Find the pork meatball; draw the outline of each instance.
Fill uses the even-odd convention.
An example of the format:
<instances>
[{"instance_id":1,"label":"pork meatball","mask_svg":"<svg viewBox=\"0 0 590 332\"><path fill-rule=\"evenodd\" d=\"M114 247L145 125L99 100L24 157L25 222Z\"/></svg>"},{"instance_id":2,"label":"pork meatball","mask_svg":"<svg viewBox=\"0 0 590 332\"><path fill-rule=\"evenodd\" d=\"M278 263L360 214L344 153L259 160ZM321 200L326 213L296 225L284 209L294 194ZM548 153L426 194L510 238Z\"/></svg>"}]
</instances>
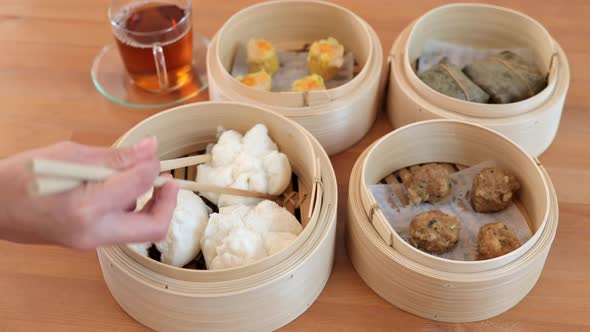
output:
<instances>
[{"instance_id":1,"label":"pork meatball","mask_svg":"<svg viewBox=\"0 0 590 332\"><path fill-rule=\"evenodd\" d=\"M520 189L520 184L514 176L508 172L495 167L493 168L483 168L473 181L471 201L474 211L486 213L501 211L509 206L512 200L514 193Z\"/></svg>"},{"instance_id":2,"label":"pork meatball","mask_svg":"<svg viewBox=\"0 0 590 332\"><path fill-rule=\"evenodd\" d=\"M414 246L432 253L441 254L446 252L453 248L458 243L461 227L461 222L456 216L444 213L437 210L417 214L413 219L410 226L410 243Z\"/></svg>"},{"instance_id":3,"label":"pork meatball","mask_svg":"<svg viewBox=\"0 0 590 332\"><path fill-rule=\"evenodd\" d=\"M514 234L504 223L498 222L494 223L490 223L485 225L480 228L478 236L478 242L479 258L483 260L501 256L513 251L521 246L519 239Z\"/></svg>"},{"instance_id":4,"label":"pork meatball","mask_svg":"<svg viewBox=\"0 0 590 332\"><path fill-rule=\"evenodd\" d=\"M415 166L410 169L410 171L401 174L402 179L408 190L409 201L413 206L424 202L438 203L443 201L450 196L451 190L449 179L450 169L440 164L428 164L421 166Z\"/></svg>"}]
</instances>

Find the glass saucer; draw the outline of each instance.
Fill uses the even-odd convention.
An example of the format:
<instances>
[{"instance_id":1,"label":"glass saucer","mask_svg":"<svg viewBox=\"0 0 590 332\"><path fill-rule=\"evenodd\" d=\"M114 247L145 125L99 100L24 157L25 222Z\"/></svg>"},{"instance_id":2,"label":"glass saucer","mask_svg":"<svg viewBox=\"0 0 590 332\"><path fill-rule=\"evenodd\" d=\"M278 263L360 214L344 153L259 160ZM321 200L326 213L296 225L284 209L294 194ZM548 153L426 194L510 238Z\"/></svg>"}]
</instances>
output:
<instances>
[{"instance_id":1,"label":"glass saucer","mask_svg":"<svg viewBox=\"0 0 590 332\"><path fill-rule=\"evenodd\" d=\"M197 33L194 33L193 42L193 70L194 78L192 82L186 84L180 88L172 91L160 93L155 93L149 92L135 86L127 74L126 70L119 54L115 43L110 44L105 46L95 58L92 66L91 73L92 80L98 91L108 99L114 102L125 106L137 108L160 108L173 106L188 101L196 96L207 88L207 79L205 58L209 41L207 38Z\"/></svg>"}]
</instances>

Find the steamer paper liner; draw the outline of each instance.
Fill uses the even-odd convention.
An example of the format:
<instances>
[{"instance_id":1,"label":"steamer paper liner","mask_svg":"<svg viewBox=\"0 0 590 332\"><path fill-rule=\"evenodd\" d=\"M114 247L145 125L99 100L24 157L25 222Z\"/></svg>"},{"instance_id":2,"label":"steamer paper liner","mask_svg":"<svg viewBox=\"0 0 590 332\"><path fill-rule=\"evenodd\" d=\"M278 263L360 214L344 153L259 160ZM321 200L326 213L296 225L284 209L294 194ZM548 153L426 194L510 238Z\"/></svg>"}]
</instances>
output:
<instances>
[{"instance_id":1,"label":"steamer paper liner","mask_svg":"<svg viewBox=\"0 0 590 332\"><path fill-rule=\"evenodd\" d=\"M478 213L473 210L470 198L473 178L485 167L494 167L494 162L488 161L449 175L452 191L452 198L445 203L435 205L428 203L423 203L416 206L403 206L398 195L403 192L407 196L407 190L403 184L384 184L370 185L369 188L390 225L406 242L410 236L410 224L414 216L420 213L438 209L444 213L457 215L461 222L461 228L460 237L456 247L446 253L436 256L447 259L463 261L473 261L478 259L478 234L480 227L488 223L503 222L515 234L522 244L532 237L531 229L519 208L513 203L505 210L494 213Z\"/></svg>"},{"instance_id":2,"label":"steamer paper liner","mask_svg":"<svg viewBox=\"0 0 590 332\"><path fill-rule=\"evenodd\" d=\"M467 65L490 56L495 55L507 50L517 54L530 64L535 64L533 52L530 48L474 48L463 45L434 40L428 40L425 44L422 54L417 61L417 75L429 69L436 64L446 56L450 62L459 68L463 68Z\"/></svg>"},{"instance_id":3,"label":"steamer paper liner","mask_svg":"<svg viewBox=\"0 0 590 332\"><path fill-rule=\"evenodd\" d=\"M307 65L307 51L303 51L285 50L277 49L280 67L272 78L272 83L271 92L291 92L291 85L294 81L310 75ZM354 56L352 52L345 52L344 57L344 62L334 78L325 82L326 88L330 89L338 87L352 80L354 73ZM231 72L232 77L244 76L249 75L249 66L247 62L247 51L244 44L240 44L237 50Z\"/></svg>"}]
</instances>

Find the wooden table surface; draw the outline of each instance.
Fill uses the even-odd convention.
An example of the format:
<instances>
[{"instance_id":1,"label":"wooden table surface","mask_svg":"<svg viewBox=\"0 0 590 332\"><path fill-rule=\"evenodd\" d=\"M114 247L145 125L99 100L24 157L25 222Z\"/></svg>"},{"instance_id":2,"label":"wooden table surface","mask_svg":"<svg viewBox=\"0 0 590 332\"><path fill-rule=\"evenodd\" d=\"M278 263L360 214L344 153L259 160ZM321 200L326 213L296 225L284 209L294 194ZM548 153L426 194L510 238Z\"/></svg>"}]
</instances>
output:
<instances>
[{"instance_id":1,"label":"wooden table surface","mask_svg":"<svg viewBox=\"0 0 590 332\"><path fill-rule=\"evenodd\" d=\"M571 84L558 135L550 149L540 158L548 170L558 192L561 217L558 232L540 280L528 296L513 309L491 320L469 324L448 324L433 322L410 315L382 300L361 281L347 257L343 239L349 173L357 157L370 143L392 129L383 112L366 138L347 151L331 158L338 180L340 197L338 220L337 255L332 275L324 291L313 306L283 330L351 331L364 330L474 330L497 328L514 331L527 330L590 330L590 263L590 134L590 42L590 1L582 0L555 1L504 0L492 2L526 12L543 24L565 49L571 65ZM106 17L108 0L1 0L0 8L0 158L20 151L64 140L71 140L94 145L109 145L134 124L158 111L124 108L109 102L93 87L89 73L93 59L102 46L113 41ZM124 313L111 296L103 280L95 252L79 252L56 247L18 245L0 241L0 331L137 331L146 329ZM362 16L377 30L386 53L401 30L422 13L447 1L343 1L337 1ZM234 12L256 1L212 1L194 0L195 29L210 37ZM206 100L206 93L194 101Z\"/></svg>"}]
</instances>

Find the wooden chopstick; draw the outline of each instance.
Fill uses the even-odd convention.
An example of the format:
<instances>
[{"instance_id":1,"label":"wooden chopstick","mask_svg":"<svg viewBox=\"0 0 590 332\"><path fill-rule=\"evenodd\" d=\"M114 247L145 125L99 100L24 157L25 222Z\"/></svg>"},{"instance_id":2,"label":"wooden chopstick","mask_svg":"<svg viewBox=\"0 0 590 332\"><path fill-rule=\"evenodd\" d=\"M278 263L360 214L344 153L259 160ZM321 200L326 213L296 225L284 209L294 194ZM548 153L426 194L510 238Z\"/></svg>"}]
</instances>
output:
<instances>
[{"instance_id":1,"label":"wooden chopstick","mask_svg":"<svg viewBox=\"0 0 590 332\"><path fill-rule=\"evenodd\" d=\"M29 165L31 173L38 176L69 179L87 181L103 181L116 174L117 172L112 169L100 166L92 166L73 163L60 161L41 159L32 159Z\"/></svg>"},{"instance_id":2,"label":"wooden chopstick","mask_svg":"<svg viewBox=\"0 0 590 332\"><path fill-rule=\"evenodd\" d=\"M117 171L104 167L98 166L91 166L59 161L40 159L32 159L29 165L29 169L34 176L34 181L31 185L30 191L37 195L49 195L67 191L75 188L87 181L104 181L117 173ZM269 194L239 189L222 187L199 183L192 181L167 178L168 177L157 177L154 183L155 188L161 186L167 182L172 181L176 183L182 189L190 190L196 192L212 192L231 195L275 200L277 197Z\"/></svg>"},{"instance_id":3,"label":"wooden chopstick","mask_svg":"<svg viewBox=\"0 0 590 332\"><path fill-rule=\"evenodd\" d=\"M29 184L29 192L33 195L46 195L59 193L68 191L73 189L83 184L83 181L75 179L62 178L52 177L40 177L42 178L37 178Z\"/></svg>"},{"instance_id":4,"label":"wooden chopstick","mask_svg":"<svg viewBox=\"0 0 590 332\"><path fill-rule=\"evenodd\" d=\"M41 159L34 159L31 163L31 170L34 174L41 175L47 175L91 181L102 181L116 173L116 171L105 167L95 166L89 167L84 165ZM208 162L211 158L209 154L166 160L160 162L160 171L162 172L190 166ZM49 169L51 174L45 174Z\"/></svg>"},{"instance_id":5,"label":"wooden chopstick","mask_svg":"<svg viewBox=\"0 0 590 332\"><path fill-rule=\"evenodd\" d=\"M182 168L186 167L200 164L205 163L211 160L211 155L207 154L199 155L161 161L160 164L160 168L161 172Z\"/></svg>"}]
</instances>

